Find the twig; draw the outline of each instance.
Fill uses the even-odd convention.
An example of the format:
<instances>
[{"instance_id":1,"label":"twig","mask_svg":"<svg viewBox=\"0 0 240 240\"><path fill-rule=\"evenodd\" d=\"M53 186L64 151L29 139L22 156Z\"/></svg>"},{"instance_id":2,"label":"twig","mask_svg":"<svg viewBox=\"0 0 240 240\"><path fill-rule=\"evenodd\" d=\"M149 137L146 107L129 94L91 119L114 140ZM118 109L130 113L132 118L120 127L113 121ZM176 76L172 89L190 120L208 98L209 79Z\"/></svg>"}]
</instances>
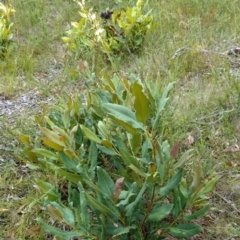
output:
<instances>
[{"instance_id":1,"label":"twig","mask_svg":"<svg viewBox=\"0 0 240 240\"><path fill-rule=\"evenodd\" d=\"M215 194L224 201L232 207L236 212L240 214L240 210L238 209L237 208L235 204L230 200L227 199L215 191L214 192Z\"/></svg>"}]
</instances>

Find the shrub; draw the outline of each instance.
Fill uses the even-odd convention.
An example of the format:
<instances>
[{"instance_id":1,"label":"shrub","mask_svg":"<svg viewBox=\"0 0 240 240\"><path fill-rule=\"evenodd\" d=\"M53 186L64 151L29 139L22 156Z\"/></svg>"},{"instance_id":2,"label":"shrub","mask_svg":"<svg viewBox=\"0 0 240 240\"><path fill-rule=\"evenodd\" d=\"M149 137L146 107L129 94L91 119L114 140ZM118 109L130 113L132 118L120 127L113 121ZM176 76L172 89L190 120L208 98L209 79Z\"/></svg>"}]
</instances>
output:
<instances>
[{"instance_id":1,"label":"shrub","mask_svg":"<svg viewBox=\"0 0 240 240\"><path fill-rule=\"evenodd\" d=\"M143 1L139 0L134 7L128 7L119 11L112 11L108 10L99 14L98 14L91 9L87 10L85 6L85 1L78 2L80 9L80 14L81 18L79 22L73 22L72 27L67 33L67 37L63 37L63 41L67 44L70 50L79 53L87 52L96 53L100 52L107 56L110 61L119 56L126 54L139 52L142 47L146 35L152 27L153 18L150 14L150 11L144 15L143 6Z\"/></svg>"},{"instance_id":2,"label":"shrub","mask_svg":"<svg viewBox=\"0 0 240 240\"><path fill-rule=\"evenodd\" d=\"M139 79L132 75L127 79L115 75L111 78L107 75L97 82L91 74L93 79L86 82L87 92L87 101L83 103L78 94L61 103L56 109L52 109L48 115L45 110L42 116L36 118L40 131L38 136L19 136L26 146L23 157L18 157L32 168L40 168L48 173L57 175L62 183L55 187L50 183L39 180L37 184L44 197L44 206L52 218L58 223L58 227L47 224L43 219L37 218L43 230L61 239L70 239L74 237L81 237L81 239L152 239L163 239L169 235L179 238L188 238L200 232L202 228L192 221L204 215L209 208L206 194L210 192L214 187L218 177L204 180L201 179L201 166L197 166L192 170L184 167L186 162L191 160L193 156L190 150L177 157L179 145L178 140L171 149L168 142L161 139L161 116L168 100L168 93L173 86L171 82L161 96L154 98L151 90Z\"/></svg>"},{"instance_id":3,"label":"shrub","mask_svg":"<svg viewBox=\"0 0 240 240\"><path fill-rule=\"evenodd\" d=\"M2 3L0 1L0 55L2 58L5 52L6 52L13 35L12 34L11 30L13 23L10 18L15 12L15 10L10 6L6 6Z\"/></svg>"}]
</instances>

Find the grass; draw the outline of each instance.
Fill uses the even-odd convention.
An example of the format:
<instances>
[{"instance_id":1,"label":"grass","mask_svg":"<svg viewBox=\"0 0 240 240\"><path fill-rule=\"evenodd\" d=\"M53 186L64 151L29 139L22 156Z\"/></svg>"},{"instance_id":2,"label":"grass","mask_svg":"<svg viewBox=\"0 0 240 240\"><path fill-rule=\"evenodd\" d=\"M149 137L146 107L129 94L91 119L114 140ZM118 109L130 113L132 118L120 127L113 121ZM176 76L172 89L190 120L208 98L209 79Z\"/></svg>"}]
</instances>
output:
<instances>
[{"instance_id":1,"label":"grass","mask_svg":"<svg viewBox=\"0 0 240 240\"><path fill-rule=\"evenodd\" d=\"M164 88L169 82L176 81L175 87L171 94L171 100L162 120L162 139L168 139L172 144L177 140L181 140L183 148L194 148L196 163L201 164L203 168L203 177L209 176L215 170L221 177L215 191L211 194L209 200L213 203L210 212L198 222L204 227L204 231L197 239L228 239L240 237L240 228L239 211L240 207L239 178L240 164L239 160L240 152L223 151L240 144L239 104L240 100L240 74L234 76L229 73L234 69L239 71L240 62L237 57L229 59L226 52L232 45L240 46L240 8L239 1L223 1L213 0L207 1L189 0L163 1L151 0L148 5L148 9L152 8L155 19L158 24L153 34L147 37L143 52L140 56L128 56L126 61L121 63L118 67L118 72L134 73L146 80L146 84L156 89L156 94L160 95ZM55 99L64 95L65 90L70 91L79 85L79 78L72 75L70 70L74 68L77 63L71 60L61 38L69 27L71 22L79 19L77 4L70 0L61 1L57 0L48 1L44 0L10 1L16 11L14 18L14 42L12 51L0 63L0 96L6 100L14 101L24 94L34 89L41 101L50 97ZM33 187L37 179L47 179L51 177L36 171L31 171L17 161L14 155L14 150L19 148L18 138L19 132L27 133L36 131L32 120L33 112L38 112L26 109L15 117L4 115L0 117L1 136L0 142L0 220L0 239L43 239L43 235L36 237L37 232L35 219L38 214L45 216L38 203L39 192ZM91 0L86 3L100 12L109 7L107 1L97 1ZM126 5L129 1L115 2L111 8L121 4ZM194 136L194 142L191 146L188 141L188 136ZM27 208L33 201L32 208ZM184 48L184 51L177 51Z\"/></svg>"}]
</instances>

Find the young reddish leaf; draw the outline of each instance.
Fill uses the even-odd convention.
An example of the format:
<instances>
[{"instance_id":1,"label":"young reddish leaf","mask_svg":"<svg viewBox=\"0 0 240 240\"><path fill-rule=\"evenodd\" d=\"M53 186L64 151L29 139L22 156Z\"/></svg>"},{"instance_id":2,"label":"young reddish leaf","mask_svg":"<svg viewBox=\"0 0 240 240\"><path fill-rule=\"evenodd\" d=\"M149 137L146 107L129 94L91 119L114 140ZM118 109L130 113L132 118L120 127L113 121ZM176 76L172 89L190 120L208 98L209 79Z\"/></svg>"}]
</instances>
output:
<instances>
[{"instance_id":1,"label":"young reddish leaf","mask_svg":"<svg viewBox=\"0 0 240 240\"><path fill-rule=\"evenodd\" d=\"M176 158L176 157L178 153L180 142L181 141L179 141L175 142L175 143L171 150L171 154L170 152L172 158Z\"/></svg>"},{"instance_id":2,"label":"young reddish leaf","mask_svg":"<svg viewBox=\"0 0 240 240\"><path fill-rule=\"evenodd\" d=\"M123 183L124 181L124 177L120 177L122 178L117 179L115 183L115 191L114 196L115 194L115 199L119 199L118 198L122 190Z\"/></svg>"}]
</instances>

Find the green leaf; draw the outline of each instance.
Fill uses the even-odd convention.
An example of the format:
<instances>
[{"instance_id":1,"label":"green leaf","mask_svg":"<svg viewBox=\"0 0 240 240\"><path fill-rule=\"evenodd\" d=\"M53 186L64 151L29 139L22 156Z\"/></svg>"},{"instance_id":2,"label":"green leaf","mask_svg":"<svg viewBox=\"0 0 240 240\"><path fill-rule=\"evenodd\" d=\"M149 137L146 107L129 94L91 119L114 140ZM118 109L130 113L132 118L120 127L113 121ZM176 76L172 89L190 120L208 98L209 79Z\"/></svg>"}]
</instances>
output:
<instances>
[{"instance_id":1,"label":"green leaf","mask_svg":"<svg viewBox=\"0 0 240 240\"><path fill-rule=\"evenodd\" d=\"M169 99L169 97L167 97L169 92L172 88L174 84L174 82L170 83L163 93L161 98L159 100L158 98L157 105L157 111L155 119L153 121L153 128L157 128L158 126L161 114L161 113L164 109L166 104Z\"/></svg>"},{"instance_id":2,"label":"green leaf","mask_svg":"<svg viewBox=\"0 0 240 240\"><path fill-rule=\"evenodd\" d=\"M182 192L180 187L178 187L174 192L174 206L172 212L173 216L176 218L180 215L185 208L187 203L188 199Z\"/></svg>"},{"instance_id":3,"label":"green leaf","mask_svg":"<svg viewBox=\"0 0 240 240\"><path fill-rule=\"evenodd\" d=\"M121 126L125 129L124 130L134 135L139 133L138 130L140 129L135 128L130 124L115 117L116 116L111 115L111 117L114 121L117 126Z\"/></svg>"},{"instance_id":4,"label":"green leaf","mask_svg":"<svg viewBox=\"0 0 240 240\"><path fill-rule=\"evenodd\" d=\"M36 219L40 224L44 231L55 236L58 236L67 240L69 239L69 240L73 238L74 237L79 237L84 236L86 235L80 232L74 231L68 232L64 230L61 230L55 227L50 226L44 222L41 218L37 217L39 218L36 218ZM90 239L90 236L89 237Z\"/></svg>"},{"instance_id":5,"label":"green leaf","mask_svg":"<svg viewBox=\"0 0 240 240\"><path fill-rule=\"evenodd\" d=\"M69 170L77 170L76 165L77 167L78 162L74 159L71 159L66 153L62 151L63 152L59 152L59 154L60 158L63 163L67 168Z\"/></svg>"},{"instance_id":6,"label":"green leaf","mask_svg":"<svg viewBox=\"0 0 240 240\"><path fill-rule=\"evenodd\" d=\"M78 184L80 200L80 210L79 212L81 221L81 225L85 227L85 228L89 230L90 228L90 217L87 206L87 202L85 196L85 191L80 181Z\"/></svg>"},{"instance_id":7,"label":"green leaf","mask_svg":"<svg viewBox=\"0 0 240 240\"><path fill-rule=\"evenodd\" d=\"M38 180L37 183L37 185L42 193L47 196L50 201L55 201L59 199L60 198L60 194L59 194L54 186L47 182L44 182L40 180Z\"/></svg>"},{"instance_id":8,"label":"green leaf","mask_svg":"<svg viewBox=\"0 0 240 240\"><path fill-rule=\"evenodd\" d=\"M119 151L121 155L122 159L124 162L126 166L130 166L132 164L135 166L139 166L139 163L137 159L129 153L130 152L124 149L120 148Z\"/></svg>"},{"instance_id":9,"label":"green leaf","mask_svg":"<svg viewBox=\"0 0 240 240\"><path fill-rule=\"evenodd\" d=\"M215 187L217 182L220 178L222 176L216 176L216 177L209 181L205 184L204 185L204 186L201 191L203 191L204 194L211 192Z\"/></svg>"},{"instance_id":10,"label":"green leaf","mask_svg":"<svg viewBox=\"0 0 240 240\"><path fill-rule=\"evenodd\" d=\"M203 216L209 209L210 205L208 205L203 208L197 211L190 215L187 215L183 217L184 220L189 221L196 219Z\"/></svg>"},{"instance_id":11,"label":"green leaf","mask_svg":"<svg viewBox=\"0 0 240 240\"><path fill-rule=\"evenodd\" d=\"M181 180L183 172L183 169L182 169L176 173L160 190L159 193L160 195L164 196L166 195L174 189L177 188L177 187Z\"/></svg>"},{"instance_id":12,"label":"green leaf","mask_svg":"<svg viewBox=\"0 0 240 240\"><path fill-rule=\"evenodd\" d=\"M58 158L58 155L57 154L45 149L39 148L35 148L37 149L33 149L32 152L36 153L48 159L55 160L59 159Z\"/></svg>"},{"instance_id":13,"label":"green leaf","mask_svg":"<svg viewBox=\"0 0 240 240\"><path fill-rule=\"evenodd\" d=\"M146 185L144 184L138 194L134 202L133 202L126 206L126 216L131 216L137 205L142 197L143 194L146 189Z\"/></svg>"},{"instance_id":14,"label":"green leaf","mask_svg":"<svg viewBox=\"0 0 240 240\"><path fill-rule=\"evenodd\" d=\"M124 206L128 204L130 200L131 196L133 196L137 194L133 192L133 189L128 190L130 191L121 191L119 198L120 199L124 199L120 201L117 205L118 206L122 205Z\"/></svg>"},{"instance_id":15,"label":"green leaf","mask_svg":"<svg viewBox=\"0 0 240 240\"><path fill-rule=\"evenodd\" d=\"M94 171L97 165L97 160L98 156L96 143L95 142L91 142L90 147L89 154L89 158L88 156L90 165L89 172L90 172Z\"/></svg>"},{"instance_id":16,"label":"green leaf","mask_svg":"<svg viewBox=\"0 0 240 240\"><path fill-rule=\"evenodd\" d=\"M127 233L132 229L136 229L136 226L130 226L128 227L122 227L118 228L115 232L114 230L115 233L116 234L111 237L115 238L119 236Z\"/></svg>"},{"instance_id":17,"label":"green leaf","mask_svg":"<svg viewBox=\"0 0 240 240\"><path fill-rule=\"evenodd\" d=\"M57 169L56 171L60 176L69 181L75 184L78 184L79 182L83 182L83 179L81 175L80 177L80 175L68 172L61 169Z\"/></svg>"},{"instance_id":18,"label":"green leaf","mask_svg":"<svg viewBox=\"0 0 240 240\"><path fill-rule=\"evenodd\" d=\"M173 207L173 204L168 204L154 209L153 210L148 217L149 222L150 221L157 222L161 220L168 215L169 215Z\"/></svg>"},{"instance_id":19,"label":"green leaf","mask_svg":"<svg viewBox=\"0 0 240 240\"><path fill-rule=\"evenodd\" d=\"M61 146L65 147L65 143L64 142L60 140L60 136L56 133L44 127L39 126L40 129L43 134L49 139L53 142Z\"/></svg>"},{"instance_id":20,"label":"green leaf","mask_svg":"<svg viewBox=\"0 0 240 240\"><path fill-rule=\"evenodd\" d=\"M134 108L136 112L136 116L137 120L145 124L147 120L151 113L150 102L146 95L145 95L143 91L143 87L136 81L135 82L132 86L131 90L135 98L134 101Z\"/></svg>"},{"instance_id":21,"label":"green leaf","mask_svg":"<svg viewBox=\"0 0 240 240\"><path fill-rule=\"evenodd\" d=\"M140 176L146 178L147 176L148 175L141 170L132 164L131 163L128 167L131 169Z\"/></svg>"},{"instance_id":22,"label":"green leaf","mask_svg":"<svg viewBox=\"0 0 240 240\"><path fill-rule=\"evenodd\" d=\"M133 128L137 129L141 129L144 130L142 123L140 123L136 121L136 117L134 113L128 108L124 106L118 105L117 104L105 103L104 105L103 103L103 108L108 112L111 117L112 115L115 119L119 119L122 123L123 122L130 124Z\"/></svg>"},{"instance_id":23,"label":"green leaf","mask_svg":"<svg viewBox=\"0 0 240 240\"><path fill-rule=\"evenodd\" d=\"M63 146L60 145L54 142L47 138L43 137L39 138L44 145L52 149L57 151L61 151L63 150Z\"/></svg>"},{"instance_id":24,"label":"green leaf","mask_svg":"<svg viewBox=\"0 0 240 240\"><path fill-rule=\"evenodd\" d=\"M176 168L182 167L182 165L186 163L186 162L192 158L193 154L189 154L191 153L195 150L194 149L190 149L185 152L184 153L176 163L174 164L173 169L178 169Z\"/></svg>"},{"instance_id":25,"label":"green leaf","mask_svg":"<svg viewBox=\"0 0 240 240\"><path fill-rule=\"evenodd\" d=\"M134 134L130 140L131 146L131 148L135 155L136 154L137 154L141 148L142 146L142 134Z\"/></svg>"},{"instance_id":26,"label":"green leaf","mask_svg":"<svg viewBox=\"0 0 240 240\"><path fill-rule=\"evenodd\" d=\"M103 213L110 214L111 212L111 210L103 204L97 200L97 199L93 197L89 194L85 192L85 197L89 205L95 209L98 210Z\"/></svg>"},{"instance_id":27,"label":"green leaf","mask_svg":"<svg viewBox=\"0 0 240 240\"><path fill-rule=\"evenodd\" d=\"M90 140L95 142L99 144L101 143L101 141L94 132L93 132L89 129L84 126L85 125L80 125L82 131L86 137Z\"/></svg>"},{"instance_id":28,"label":"green leaf","mask_svg":"<svg viewBox=\"0 0 240 240\"><path fill-rule=\"evenodd\" d=\"M65 207L61 205L56 202L51 202L51 205L50 206L57 210L58 210L62 213L61 216L62 214L62 219L69 225L73 227L76 225L75 222L75 217L73 212L70 208L66 207Z\"/></svg>"},{"instance_id":29,"label":"green leaf","mask_svg":"<svg viewBox=\"0 0 240 240\"><path fill-rule=\"evenodd\" d=\"M105 170L100 167L97 167L98 185L98 186L102 192L102 194L107 198L111 200L114 194L114 183L112 179L111 179L109 175Z\"/></svg>"},{"instance_id":30,"label":"green leaf","mask_svg":"<svg viewBox=\"0 0 240 240\"><path fill-rule=\"evenodd\" d=\"M193 224L180 224L173 227L169 228L169 232L171 236L179 238L188 238L193 236L197 234L202 231L202 228L200 226Z\"/></svg>"}]
</instances>

